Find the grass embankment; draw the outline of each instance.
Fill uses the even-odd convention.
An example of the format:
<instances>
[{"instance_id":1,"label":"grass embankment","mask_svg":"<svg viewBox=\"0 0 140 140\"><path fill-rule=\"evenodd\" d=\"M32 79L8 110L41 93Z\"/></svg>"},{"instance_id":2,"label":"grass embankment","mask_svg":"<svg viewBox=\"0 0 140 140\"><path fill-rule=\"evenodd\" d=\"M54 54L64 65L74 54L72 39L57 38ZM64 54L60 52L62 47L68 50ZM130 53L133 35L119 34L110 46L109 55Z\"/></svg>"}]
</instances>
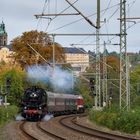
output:
<instances>
[{"instance_id":1,"label":"grass embankment","mask_svg":"<svg viewBox=\"0 0 140 140\"><path fill-rule=\"evenodd\" d=\"M16 118L15 117L15 116L18 112L18 108L15 106L11 106L3 107L5 106L0 106L0 140L2 139L3 131L3 127L10 121Z\"/></svg>"},{"instance_id":2,"label":"grass embankment","mask_svg":"<svg viewBox=\"0 0 140 140\"><path fill-rule=\"evenodd\" d=\"M18 112L18 108L15 106L11 106L3 107L5 106L0 106L0 126L2 126L9 121L16 118L15 117L15 116Z\"/></svg>"},{"instance_id":3,"label":"grass embankment","mask_svg":"<svg viewBox=\"0 0 140 140\"><path fill-rule=\"evenodd\" d=\"M113 109L111 109L100 111L91 110L89 116L90 120L97 123L98 125L102 125L107 127L113 130L118 130L122 132L133 134L140 133L140 107L139 107L135 109L130 111L125 111L127 112L123 111L124 112L117 111Z\"/></svg>"}]
</instances>

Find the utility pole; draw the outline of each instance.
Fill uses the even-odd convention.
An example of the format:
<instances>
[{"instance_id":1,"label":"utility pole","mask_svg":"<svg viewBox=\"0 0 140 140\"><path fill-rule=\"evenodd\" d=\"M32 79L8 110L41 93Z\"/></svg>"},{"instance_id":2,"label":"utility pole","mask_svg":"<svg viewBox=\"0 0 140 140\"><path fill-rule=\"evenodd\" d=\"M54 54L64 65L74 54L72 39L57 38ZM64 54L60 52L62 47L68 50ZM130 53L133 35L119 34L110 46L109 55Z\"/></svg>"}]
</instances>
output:
<instances>
[{"instance_id":1,"label":"utility pole","mask_svg":"<svg viewBox=\"0 0 140 140\"><path fill-rule=\"evenodd\" d=\"M130 102L130 90L128 90L129 88L129 80L128 76L129 77L127 61L127 54L126 37L126 0L120 0L120 109L123 110L129 110Z\"/></svg>"},{"instance_id":2,"label":"utility pole","mask_svg":"<svg viewBox=\"0 0 140 140\"><path fill-rule=\"evenodd\" d=\"M101 84L100 69L100 44L99 46L100 42L100 36L99 38L100 30L100 0L97 0L97 15L96 28L97 26L96 31L96 89L95 104L95 108L99 107L97 106L101 107Z\"/></svg>"},{"instance_id":3,"label":"utility pole","mask_svg":"<svg viewBox=\"0 0 140 140\"><path fill-rule=\"evenodd\" d=\"M127 81L128 86L127 84L128 89L127 87L127 93L128 93L126 101L127 103L127 110L131 109L130 108L130 63L129 56L127 56L127 79L128 83Z\"/></svg>"},{"instance_id":4,"label":"utility pole","mask_svg":"<svg viewBox=\"0 0 140 140\"><path fill-rule=\"evenodd\" d=\"M55 35L52 35L53 39L53 45L52 43L53 51L53 69L55 69Z\"/></svg>"},{"instance_id":5,"label":"utility pole","mask_svg":"<svg viewBox=\"0 0 140 140\"><path fill-rule=\"evenodd\" d=\"M103 60L103 76L102 85L103 99L103 106L106 106L108 101L107 88L107 64L106 66L107 60L106 48L106 44L104 41L104 47Z\"/></svg>"}]
</instances>

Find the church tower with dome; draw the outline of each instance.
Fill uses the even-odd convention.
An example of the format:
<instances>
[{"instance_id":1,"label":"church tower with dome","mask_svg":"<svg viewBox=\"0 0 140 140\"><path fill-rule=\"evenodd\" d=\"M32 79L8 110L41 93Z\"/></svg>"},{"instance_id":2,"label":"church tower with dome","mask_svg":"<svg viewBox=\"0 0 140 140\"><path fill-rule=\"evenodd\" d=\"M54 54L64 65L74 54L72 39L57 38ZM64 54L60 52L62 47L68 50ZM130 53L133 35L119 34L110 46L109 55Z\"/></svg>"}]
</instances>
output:
<instances>
[{"instance_id":1,"label":"church tower with dome","mask_svg":"<svg viewBox=\"0 0 140 140\"><path fill-rule=\"evenodd\" d=\"M7 33L5 29L5 25L3 21L2 22L0 25L0 46L7 46Z\"/></svg>"}]
</instances>

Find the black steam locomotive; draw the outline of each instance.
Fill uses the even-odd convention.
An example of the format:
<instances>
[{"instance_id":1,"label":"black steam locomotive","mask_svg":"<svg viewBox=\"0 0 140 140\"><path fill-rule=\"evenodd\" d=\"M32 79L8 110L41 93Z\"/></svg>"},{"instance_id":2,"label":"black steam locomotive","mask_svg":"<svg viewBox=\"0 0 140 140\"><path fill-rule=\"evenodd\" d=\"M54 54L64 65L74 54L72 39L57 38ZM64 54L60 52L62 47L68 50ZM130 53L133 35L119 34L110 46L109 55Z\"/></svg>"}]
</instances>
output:
<instances>
[{"instance_id":1,"label":"black steam locomotive","mask_svg":"<svg viewBox=\"0 0 140 140\"><path fill-rule=\"evenodd\" d=\"M28 120L32 120L37 119L35 120L40 120L47 114L51 114L49 113L56 115L68 113L78 112L76 113L84 112L84 106L83 97L80 95L67 94L57 93L50 92L38 87L34 86L25 90L23 98L21 104L21 113L24 118Z\"/></svg>"}]
</instances>

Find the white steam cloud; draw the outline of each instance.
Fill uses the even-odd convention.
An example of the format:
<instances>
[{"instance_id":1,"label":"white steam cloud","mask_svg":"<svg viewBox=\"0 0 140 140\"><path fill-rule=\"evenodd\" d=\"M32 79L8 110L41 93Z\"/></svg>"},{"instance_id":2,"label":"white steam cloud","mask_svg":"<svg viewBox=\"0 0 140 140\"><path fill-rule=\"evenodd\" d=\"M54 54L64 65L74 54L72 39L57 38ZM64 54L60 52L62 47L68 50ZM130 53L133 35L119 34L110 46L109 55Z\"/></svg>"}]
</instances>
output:
<instances>
[{"instance_id":1,"label":"white steam cloud","mask_svg":"<svg viewBox=\"0 0 140 140\"><path fill-rule=\"evenodd\" d=\"M27 71L28 77L30 81L36 83L34 82L39 82L50 83L54 90L55 91L70 91L73 87L73 76L71 72L67 70L63 70L59 67L55 67L55 69L51 68L52 67L43 66L33 65L35 66L31 66L27 68Z\"/></svg>"}]
</instances>

